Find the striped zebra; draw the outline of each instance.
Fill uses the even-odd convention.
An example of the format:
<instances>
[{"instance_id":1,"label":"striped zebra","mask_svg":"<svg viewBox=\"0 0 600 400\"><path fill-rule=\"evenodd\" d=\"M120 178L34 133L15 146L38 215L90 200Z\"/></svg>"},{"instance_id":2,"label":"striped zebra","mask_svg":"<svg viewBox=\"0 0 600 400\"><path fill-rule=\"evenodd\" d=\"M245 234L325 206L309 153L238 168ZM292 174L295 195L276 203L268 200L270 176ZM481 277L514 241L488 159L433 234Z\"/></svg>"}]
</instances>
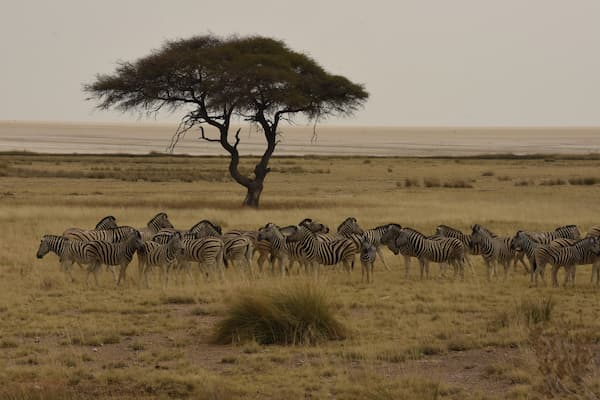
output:
<instances>
[{"instance_id":1,"label":"striped zebra","mask_svg":"<svg viewBox=\"0 0 600 400\"><path fill-rule=\"evenodd\" d=\"M294 242L287 242L287 236L288 236L295 232L295 226L280 227L272 223L268 223L263 227L259 229L257 238L258 242L265 241L269 242L271 250L272 262L271 272L274 273L276 261L277 262L282 276L285 276L286 272L289 268L292 256L296 260L300 261L300 260L295 249L291 249Z\"/></svg>"},{"instance_id":2,"label":"striped zebra","mask_svg":"<svg viewBox=\"0 0 600 400\"><path fill-rule=\"evenodd\" d=\"M429 279L429 262L433 262L443 264L450 264L454 269L454 277L459 276L464 279L465 250L461 241L455 238L450 238L438 236L434 237L428 237L413 229L409 228L398 228L394 226L390 228L389 232L384 235L385 242L392 251L396 254L400 253L406 256L408 255L416 257L419 261L420 265L420 276L422 280L424 275Z\"/></svg>"},{"instance_id":3,"label":"striped zebra","mask_svg":"<svg viewBox=\"0 0 600 400\"><path fill-rule=\"evenodd\" d=\"M185 239L182 241L183 247L183 254L181 257L181 265L186 271L190 271L189 263L195 262L198 263L199 270L204 272L205 276L209 277L218 275L220 280L224 278L224 244L222 239L218 237L209 236L199 239ZM189 276L192 273L188 272Z\"/></svg>"},{"instance_id":4,"label":"striped zebra","mask_svg":"<svg viewBox=\"0 0 600 400\"><path fill-rule=\"evenodd\" d=\"M579 231L576 225L568 225L564 226L558 227L554 230L545 232L525 231L518 231L525 233L535 240L541 244L548 244L554 240L559 239L571 239L578 240L581 236Z\"/></svg>"},{"instance_id":5,"label":"striped zebra","mask_svg":"<svg viewBox=\"0 0 600 400\"><path fill-rule=\"evenodd\" d=\"M373 282L373 276L374 264L377 253L377 248L368 238L363 236L361 240L360 254L361 268L362 273L361 276L361 282L363 282L366 276L367 283Z\"/></svg>"},{"instance_id":6,"label":"striped zebra","mask_svg":"<svg viewBox=\"0 0 600 400\"><path fill-rule=\"evenodd\" d=\"M534 266L534 254L537 247L544 245L534 238L526 231L518 231L513 239L512 238L511 245L512 249L524 252L524 253L529 261L530 265ZM572 246L577 240L559 238L545 244L550 244L560 247ZM531 271L531 283L537 285L538 276L544 279L543 274L543 268L534 269L532 266Z\"/></svg>"},{"instance_id":7,"label":"striped zebra","mask_svg":"<svg viewBox=\"0 0 600 400\"><path fill-rule=\"evenodd\" d=\"M128 226L120 226L115 228L100 230L75 231L67 233L65 237L71 240L88 241L97 240L116 243L126 239L132 232L138 232L135 228Z\"/></svg>"},{"instance_id":8,"label":"striped zebra","mask_svg":"<svg viewBox=\"0 0 600 400\"><path fill-rule=\"evenodd\" d=\"M248 269L252 278L253 275L252 264L252 260L254 252L254 244L255 240L253 240L252 236L245 234L239 234L236 232L228 233L222 235L225 267L227 267L230 263L238 268L239 272L244 276L244 265Z\"/></svg>"},{"instance_id":9,"label":"striped zebra","mask_svg":"<svg viewBox=\"0 0 600 400\"><path fill-rule=\"evenodd\" d=\"M92 262L88 269L86 280L86 285L88 285L90 273L93 273L96 286L98 286L97 273L101 265L114 266L120 266L119 276L117 281L117 285L125 279L127 267L131 261L135 252L141 248L143 243L141 239L141 234L137 231L133 231L128 235L126 239L120 242L116 243L98 240L94 240L89 242L91 246L91 256Z\"/></svg>"},{"instance_id":10,"label":"striped zebra","mask_svg":"<svg viewBox=\"0 0 600 400\"><path fill-rule=\"evenodd\" d=\"M596 225L598 226L594 226L587 232L586 237L595 236L600 236L600 225Z\"/></svg>"},{"instance_id":11,"label":"striped zebra","mask_svg":"<svg viewBox=\"0 0 600 400\"><path fill-rule=\"evenodd\" d=\"M74 241L68 239L62 236L50 235L44 235L41 240L36 256L39 259L41 259L50 252L54 252L59 258L61 268L69 277L71 281L75 281L70 271L73 263L78 263L81 267L92 263L92 255L88 242Z\"/></svg>"},{"instance_id":12,"label":"striped zebra","mask_svg":"<svg viewBox=\"0 0 600 400\"><path fill-rule=\"evenodd\" d=\"M552 286L557 288L558 284L557 274L560 267L564 266L566 271L565 280L565 287L570 280L574 287L574 271L576 266L588 264L596 262L600 254L600 238L592 236L577 241L572 246L562 247L547 245L540 246L535 250L534 265L535 268L542 268L547 264L552 264Z\"/></svg>"},{"instance_id":13,"label":"striped zebra","mask_svg":"<svg viewBox=\"0 0 600 400\"><path fill-rule=\"evenodd\" d=\"M223 255L223 241L220 236L206 236L196 239L197 233L193 233L189 231L182 235L182 241L183 249L182 254L177 263L177 269L185 271L193 280L193 275L190 266L190 262L198 262L199 270L204 272L205 276L214 275L217 271L222 279L224 266ZM165 230L162 230L153 237L151 242L146 243L156 242L164 245L169 240L173 233Z\"/></svg>"},{"instance_id":14,"label":"striped zebra","mask_svg":"<svg viewBox=\"0 0 600 400\"><path fill-rule=\"evenodd\" d=\"M511 261L514 261L515 254L511 246L512 238L508 237L503 237L497 236L490 231L477 224L472 227L472 244L478 247L481 255L486 265L487 275L488 280L497 276L497 264L500 263L504 268L504 279L507 279Z\"/></svg>"},{"instance_id":15,"label":"striped zebra","mask_svg":"<svg viewBox=\"0 0 600 400\"><path fill-rule=\"evenodd\" d=\"M321 231L326 233L329 230L322 224L311 222L310 223L297 226L291 234L286 238L290 242L297 242L303 257L309 266L314 268L315 275L318 277L319 273L319 265L336 265L343 262L345 270L349 273L354 266L355 246L352 240L344 238L340 238L329 241L319 240L316 231ZM308 229L307 225L312 227Z\"/></svg>"},{"instance_id":16,"label":"striped zebra","mask_svg":"<svg viewBox=\"0 0 600 400\"><path fill-rule=\"evenodd\" d=\"M140 264L140 269L143 276L146 287L149 287L148 282L148 273L152 267L156 267L160 268L163 284L163 288L167 288L169 270L174 267L178 260L183 254L182 236L179 232L175 232L170 237L166 243L162 244L152 241L144 242L138 251L138 257Z\"/></svg>"},{"instance_id":17,"label":"striped zebra","mask_svg":"<svg viewBox=\"0 0 600 400\"><path fill-rule=\"evenodd\" d=\"M470 234L466 234L459 230L444 224L436 226L436 235L446 237L455 238L461 241L465 250L465 258L466 262L473 272L473 265L471 262L469 255L477 256L481 254L479 248L472 243L472 238Z\"/></svg>"},{"instance_id":18,"label":"striped zebra","mask_svg":"<svg viewBox=\"0 0 600 400\"><path fill-rule=\"evenodd\" d=\"M161 211L148 221L147 226L138 230L140 233L143 241L151 240L152 237L162 229L170 229L174 227L169 220L167 214Z\"/></svg>"},{"instance_id":19,"label":"striped zebra","mask_svg":"<svg viewBox=\"0 0 600 400\"><path fill-rule=\"evenodd\" d=\"M101 230L117 228L116 219L114 216L111 215L104 217L98 222L93 230ZM65 236L70 233L73 232L86 231L86 229L73 227L74 228L69 228L64 231L62 235Z\"/></svg>"},{"instance_id":20,"label":"striped zebra","mask_svg":"<svg viewBox=\"0 0 600 400\"><path fill-rule=\"evenodd\" d=\"M387 270L389 271L390 269L386 262L380 247L381 243L381 239L391 224L382 225L371 229L363 230L358 224L356 218L352 217L348 217L338 227L337 234L352 240L356 244L357 253L360 253L361 244L363 237L366 237L369 242L376 248L376 253L379 257Z\"/></svg>"}]
</instances>

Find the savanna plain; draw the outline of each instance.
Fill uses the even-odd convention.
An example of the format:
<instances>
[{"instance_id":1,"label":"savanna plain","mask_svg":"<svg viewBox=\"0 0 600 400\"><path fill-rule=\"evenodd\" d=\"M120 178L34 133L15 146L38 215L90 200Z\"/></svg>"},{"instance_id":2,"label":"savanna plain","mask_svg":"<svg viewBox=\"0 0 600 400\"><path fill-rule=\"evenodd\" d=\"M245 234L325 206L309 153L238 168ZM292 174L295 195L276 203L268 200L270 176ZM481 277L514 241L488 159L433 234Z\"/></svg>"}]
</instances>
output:
<instances>
[{"instance_id":1,"label":"savanna plain","mask_svg":"<svg viewBox=\"0 0 600 400\"><path fill-rule=\"evenodd\" d=\"M206 218L228 229L255 229L270 222L288 226L308 216L335 228L345 217L354 216L364 229L394 221L431 235L439 223L467 231L476 222L502 235L513 235L519 229L547 231L560 225L577 224L582 233L599 222L600 159L593 156L559 156L444 158L274 157L259 211L240 208L243 192L226 174L227 159L216 157L96 155L43 155L4 152L0 157L0 399L172 398L209 399L259 398L418 399L492 399L597 398L600 394L600 290L590 283L591 266L578 267L575 288L531 287L523 268L511 269L508 278L487 281L482 257L472 257L474 273L468 270L464 281L438 276L438 266L433 264L431 279L419 279L416 259L406 279L402 258L384 249L390 272L377 261L373 284L362 283L359 263L351 274L328 268L316 283L304 274L273 275L267 270L252 279L228 268L224 281L178 279L162 290L158 275L151 277L150 288L138 287L135 258L121 287L116 287L109 272L101 271L99 287L85 287L85 272L74 266L75 283L66 279L54 254L39 260L35 256L42 234L59 234L70 226L92 228L101 217L114 214L119 224L141 227L157 212L164 210L175 227L185 229ZM262 345L252 340L239 344L214 344L215 325L227 315L229 306L242 294L293 290L308 285L316 286L347 331L346 339L294 345ZM249 172L255 159L243 160L243 169Z\"/></svg>"}]
</instances>

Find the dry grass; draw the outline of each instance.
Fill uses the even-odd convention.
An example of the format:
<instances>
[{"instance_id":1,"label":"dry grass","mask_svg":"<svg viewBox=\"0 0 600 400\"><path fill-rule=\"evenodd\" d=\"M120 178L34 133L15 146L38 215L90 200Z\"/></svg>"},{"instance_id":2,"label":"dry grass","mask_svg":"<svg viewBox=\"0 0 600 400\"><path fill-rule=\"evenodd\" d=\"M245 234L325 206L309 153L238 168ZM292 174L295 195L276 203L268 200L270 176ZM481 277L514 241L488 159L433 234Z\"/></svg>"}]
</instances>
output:
<instances>
[{"instance_id":1,"label":"dry grass","mask_svg":"<svg viewBox=\"0 0 600 400\"><path fill-rule=\"evenodd\" d=\"M517 229L546 230L565 224L578 224L582 232L597 224L598 185L514 186L514 182L534 182L597 175L598 158L547 158L399 159L325 158L278 158L272 161L275 172L269 175L261 211L240 209L243 190L226 179L184 181L189 172L215 174L227 164L225 159L159 156L48 156L16 154L0 156L0 172L15 169L35 171L28 175L0 177L0 345L0 399L161 398L377 398L424 399L545 398L547 390L531 340L531 331L539 328L550 334L563 325L571 327L581 348L591 351L597 361L600 338L599 290L589 285L589 266L578 268L575 289L530 288L528 276L511 270L508 282L486 282L482 260L473 257L476 275L469 274L463 283L441 278L419 281L415 266L406 280L401 258L384 251L391 272L376 264L375 284L360 284L360 276L326 269L319 283L326 292L329 306L352 334L343 341L324 341L316 345L265 346L253 341L237 346L212 344L215 326L227 316L228 306L242 293L277 290L306 280L302 275L282 279L267 273L252 281L228 269L225 282L173 283L167 290L137 288L135 264L130 267L125 287L116 289L109 273L102 271L100 289L85 289L83 272L74 267L75 283L67 282L59 270L57 257L34 258L40 238L44 233L59 233L68 226L92 227L100 216L114 214L122 225L143 226L158 210L165 210L176 227L187 228L204 217L229 228L254 229L268 221L285 225L309 216L335 227L343 218L354 215L365 228L395 221L430 234L440 222L466 231L475 221L502 235L514 234ZM596 360L582 368L586 390L600 395L600 387L590 378L598 373ZM117 175L100 179L51 175L56 171L94 171ZM122 180L129 170L147 172L162 183ZM442 187L444 182L462 181L475 186L468 190ZM438 188L404 184L408 181L421 183L433 176L440 181ZM566 387L578 391L578 383L566 378ZM494 171L495 178L482 178L482 171Z\"/></svg>"}]
</instances>

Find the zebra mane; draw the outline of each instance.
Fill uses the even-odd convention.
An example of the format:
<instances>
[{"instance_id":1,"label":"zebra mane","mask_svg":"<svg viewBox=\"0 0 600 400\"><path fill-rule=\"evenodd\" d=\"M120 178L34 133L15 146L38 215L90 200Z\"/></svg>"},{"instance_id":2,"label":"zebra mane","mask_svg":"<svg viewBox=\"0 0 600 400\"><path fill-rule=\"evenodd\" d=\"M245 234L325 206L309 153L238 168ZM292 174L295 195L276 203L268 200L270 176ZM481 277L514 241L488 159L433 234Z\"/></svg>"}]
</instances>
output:
<instances>
[{"instance_id":1,"label":"zebra mane","mask_svg":"<svg viewBox=\"0 0 600 400\"><path fill-rule=\"evenodd\" d=\"M451 227L447 225L442 224L437 226L436 230L439 228L457 233L464 234L463 232L455 228Z\"/></svg>"},{"instance_id":2,"label":"zebra mane","mask_svg":"<svg viewBox=\"0 0 600 400\"><path fill-rule=\"evenodd\" d=\"M427 236L425 235L413 228L408 227L404 227L403 230L411 232L415 234L417 234L423 237L423 238L427 238Z\"/></svg>"},{"instance_id":3,"label":"zebra mane","mask_svg":"<svg viewBox=\"0 0 600 400\"><path fill-rule=\"evenodd\" d=\"M216 231L220 234L222 234L222 228L218 225L217 225L210 221L206 219L204 219L194 225L190 228L190 231L192 231L199 226L203 224L207 224L209 225Z\"/></svg>"},{"instance_id":4,"label":"zebra mane","mask_svg":"<svg viewBox=\"0 0 600 400\"><path fill-rule=\"evenodd\" d=\"M298 224L299 225L309 224L313 222L313 219L311 218L305 218L301 220Z\"/></svg>"},{"instance_id":5,"label":"zebra mane","mask_svg":"<svg viewBox=\"0 0 600 400\"><path fill-rule=\"evenodd\" d=\"M385 224L377 226L373 228L368 229L371 230L375 230L388 229L392 226L396 226L400 228L401 230L401 226L399 224L391 223L387 223L389 224Z\"/></svg>"},{"instance_id":6,"label":"zebra mane","mask_svg":"<svg viewBox=\"0 0 600 400\"><path fill-rule=\"evenodd\" d=\"M160 212L158 213L148 221L148 225L154 221L155 221L160 218L165 217L163 218L168 218L167 214L164 212Z\"/></svg>"},{"instance_id":7,"label":"zebra mane","mask_svg":"<svg viewBox=\"0 0 600 400\"><path fill-rule=\"evenodd\" d=\"M357 221L356 220L354 217L348 217L337 227L337 231L339 231L344 225L348 223L348 221L353 220Z\"/></svg>"},{"instance_id":8,"label":"zebra mane","mask_svg":"<svg viewBox=\"0 0 600 400\"><path fill-rule=\"evenodd\" d=\"M480 230L482 232L487 234L491 237L497 237L497 235L488 229L478 224L474 224L472 228L472 230L474 233L476 229Z\"/></svg>"},{"instance_id":9,"label":"zebra mane","mask_svg":"<svg viewBox=\"0 0 600 400\"><path fill-rule=\"evenodd\" d=\"M116 222L116 217L109 215L110 216L106 216L103 218L96 224L95 229L99 229L97 228L106 221L109 220L115 222Z\"/></svg>"},{"instance_id":10,"label":"zebra mane","mask_svg":"<svg viewBox=\"0 0 600 400\"><path fill-rule=\"evenodd\" d=\"M576 228L576 225L572 224L568 225L560 226L554 229L555 232L564 229L569 229Z\"/></svg>"}]
</instances>

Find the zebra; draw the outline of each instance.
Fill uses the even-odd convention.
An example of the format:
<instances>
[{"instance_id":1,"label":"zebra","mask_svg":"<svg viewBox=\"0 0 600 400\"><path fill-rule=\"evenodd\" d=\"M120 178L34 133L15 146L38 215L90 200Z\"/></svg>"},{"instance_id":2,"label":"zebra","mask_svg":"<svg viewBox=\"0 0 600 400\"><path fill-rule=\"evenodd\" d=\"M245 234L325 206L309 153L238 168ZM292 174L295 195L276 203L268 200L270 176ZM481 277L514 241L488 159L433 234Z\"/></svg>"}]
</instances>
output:
<instances>
[{"instance_id":1,"label":"zebra","mask_svg":"<svg viewBox=\"0 0 600 400\"><path fill-rule=\"evenodd\" d=\"M183 255L181 256L180 263L185 270L189 271L189 262L197 262L200 270L205 269L205 275L208 276L214 275L217 271L221 280L224 276L224 244L222 239L218 237L209 236L199 239L185 239L182 241L183 247ZM192 272L187 273L191 275Z\"/></svg>"},{"instance_id":2,"label":"zebra","mask_svg":"<svg viewBox=\"0 0 600 400\"><path fill-rule=\"evenodd\" d=\"M163 288L166 288L168 281L168 275L169 271L183 254L182 235L178 232L173 233L165 244L161 244L151 241L144 242L138 252L138 256L140 263L141 274L143 274L146 287L148 287L148 273L151 267L160 267L163 280Z\"/></svg>"},{"instance_id":3,"label":"zebra","mask_svg":"<svg viewBox=\"0 0 600 400\"><path fill-rule=\"evenodd\" d=\"M357 252L360 252L361 244L363 237L366 237L369 242L375 246L377 254L386 268L389 272L390 269L386 262L381 249L380 250L381 238L389 228L390 224L378 226L364 231L358 224L356 218L352 217L347 217L338 227L337 234L347 238L353 240L356 246Z\"/></svg>"},{"instance_id":4,"label":"zebra","mask_svg":"<svg viewBox=\"0 0 600 400\"><path fill-rule=\"evenodd\" d=\"M281 228L273 223L267 223L265 226L259 229L257 239L258 243L265 241L270 244L270 251L273 258L271 262L272 266L271 269L274 273L275 263L277 260L282 276L285 276L286 272L289 268L290 256L290 248L293 242L288 243L286 239L287 236L294 232L295 226L289 226Z\"/></svg>"},{"instance_id":5,"label":"zebra","mask_svg":"<svg viewBox=\"0 0 600 400\"><path fill-rule=\"evenodd\" d=\"M62 269L69 277L72 282L74 279L71 273L71 267L73 263L77 263L82 266L92 263L90 248L88 242L74 241L68 239L62 236L50 235L44 235L41 240L36 256L39 259L41 259L50 252L54 252L59 257L59 261Z\"/></svg>"},{"instance_id":6,"label":"zebra","mask_svg":"<svg viewBox=\"0 0 600 400\"><path fill-rule=\"evenodd\" d=\"M130 233L124 241L116 243L98 240L94 240L89 242L91 246L91 256L92 262L88 269L86 279L86 285L88 285L90 273L93 273L96 286L98 286L97 275L100 265L114 266L119 265L120 267L119 276L117 281L117 285L125 279L126 269L128 265L131 261L135 252L141 248L143 243L139 232L136 230Z\"/></svg>"},{"instance_id":7,"label":"zebra","mask_svg":"<svg viewBox=\"0 0 600 400\"><path fill-rule=\"evenodd\" d=\"M297 226L287 238L288 242L299 242L298 245L303 257L311 267L315 267L315 274L318 278L319 272L319 265L335 265L343 262L345 270L349 273L354 266L355 245L350 239L340 238L329 241L319 240L316 231L324 231L325 233L329 230L322 224L312 222Z\"/></svg>"},{"instance_id":8,"label":"zebra","mask_svg":"<svg viewBox=\"0 0 600 400\"><path fill-rule=\"evenodd\" d=\"M411 228L400 228L392 227L389 234L384 235L385 242L392 251L396 254L401 253L405 255L409 254L417 258L420 264L420 276L422 280L424 273L429 279L429 262L434 262L442 264L447 263L454 267L454 275L464 279L465 250L461 241L455 238L448 238L439 236L435 237L428 237L417 231Z\"/></svg>"},{"instance_id":9,"label":"zebra","mask_svg":"<svg viewBox=\"0 0 600 400\"><path fill-rule=\"evenodd\" d=\"M529 261L530 265L534 266L534 255L537 248L543 244L530 235L527 231L518 231L511 242L511 248L517 251L523 251ZM551 244L558 247L565 247L573 245L577 240L569 239L559 238L545 244ZM537 285L538 275L543 279L543 267L535 269L532 266L531 271L531 283Z\"/></svg>"},{"instance_id":10,"label":"zebra","mask_svg":"<svg viewBox=\"0 0 600 400\"><path fill-rule=\"evenodd\" d=\"M498 263L502 264L504 268L504 278L506 281L511 262L514 259L515 255L511 247L512 238L508 237L501 237L497 236L482 226L475 224L472 228L472 244L479 247L481 255L486 265L487 275L488 280L491 280L492 276L497 276L497 270L496 268Z\"/></svg>"},{"instance_id":11,"label":"zebra","mask_svg":"<svg viewBox=\"0 0 600 400\"><path fill-rule=\"evenodd\" d=\"M548 244L556 239L571 239L578 240L581 236L579 231L576 225L568 225L559 227L552 231L540 232L522 231L541 244Z\"/></svg>"},{"instance_id":12,"label":"zebra","mask_svg":"<svg viewBox=\"0 0 600 400\"><path fill-rule=\"evenodd\" d=\"M595 236L600 236L600 225L596 225L598 226L593 226L587 233L586 237Z\"/></svg>"},{"instance_id":13,"label":"zebra","mask_svg":"<svg viewBox=\"0 0 600 400\"><path fill-rule=\"evenodd\" d=\"M361 282L363 282L366 274L367 283L373 282L373 266L377 253L377 247L364 235L361 240L360 257L362 274L361 275Z\"/></svg>"},{"instance_id":14,"label":"zebra","mask_svg":"<svg viewBox=\"0 0 600 400\"><path fill-rule=\"evenodd\" d=\"M115 216L110 215L105 217L104 217L98 222L93 230L99 230L112 229L117 227L116 220ZM70 233L73 232L85 231L85 229L73 227L66 229L61 236L65 236Z\"/></svg>"},{"instance_id":15,"label":"zebra","mask_svg":"<svg viewBox=\"0 0 600 400\"><path fill-rule=\"evenodd\" d=\"M465 250L465 260L473 272L473 265L470 259L469 254L475 256L480 255L480 249L472 244L472 238L470 234L466 234L459 230L444 224L436 226L436 235L440 236L445 237L455 238L461 241Z\"/></svg>"},{"instance_id":16,"label":"zebra","mask_svg":"<svg viewBox=\"0 0 600 400\"><path fill-rule=\"evenodd\" d=\"M157 233L162 229L169 228L173 228L173 226L169 220L167 215L165 212L161 212L152 217L148 222L146 226L138 230L140 233L143 241L149 240Z\"/></svg>"},{"instance_id":17,"label":"zebra","mask_svg":"<svg viewBox=\"0 0 600 400\"><path fill-rule=\"evenodd\" d=\"M231 234L227 233L222 236L225 266L227 267L229 263L238 267L239 271L244 275L243 264L247 267L252 278L253 274L252 267L252 259L254 252L254 240L249 235L233 233Z\"/></svg>"},{"instance_id":18,"label":"zebra","mask_svg":"<svg viewBox=\"0 0 600 400\"><path fill-rule=\"evenodd\" d=\"M593 236L578 240L572 246L560 247L551 245L539 246L535 251L534 264L535 268L542 268L548 263L552 265L552 286L557 288L558 284L557 276L558 270L562 265L566 268L565 287L570 280L574 287L574 270L577 265L581 265L594 263L600 255L600 238Z\"/></svg>"},{"instance_id":19,"label":"zebra","mask_svg":"<svg viewBox=\"0 0 600 400\"><path fill-rule=\"evenodd\" d=\"M128 226L120 226L115 228L100 230L85 230L68 232L68 233L64 235L67 239L82 241L88 241L97 240L115 243L119 242L125 239L133 232L138 232L135 228Z\"/></svg>"}]
</instances>

